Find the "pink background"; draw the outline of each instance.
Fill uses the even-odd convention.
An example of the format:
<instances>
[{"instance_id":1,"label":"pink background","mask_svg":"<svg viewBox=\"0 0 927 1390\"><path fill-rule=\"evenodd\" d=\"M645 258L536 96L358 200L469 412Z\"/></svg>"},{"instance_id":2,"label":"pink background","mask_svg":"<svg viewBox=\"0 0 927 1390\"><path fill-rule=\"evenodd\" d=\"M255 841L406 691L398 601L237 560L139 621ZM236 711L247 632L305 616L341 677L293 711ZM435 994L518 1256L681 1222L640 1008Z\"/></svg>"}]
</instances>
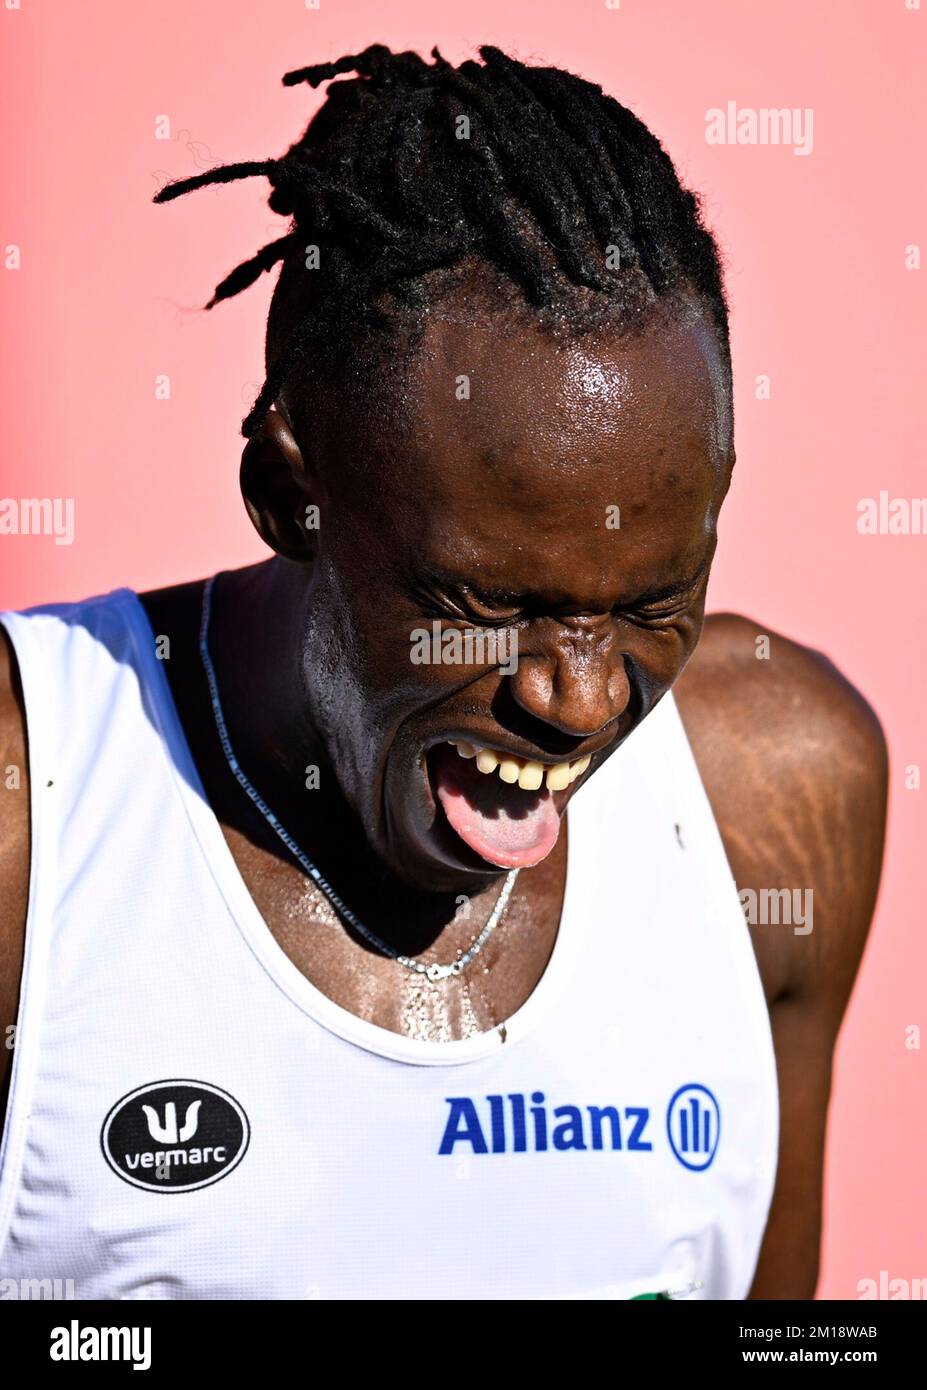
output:
<instances>
[{"instance_id":1,"label":"pink background","mask_svg":"<svg viewBox=\"0 0 927 1390\"><path fill-rule=\"evenodd\" d=\"M905 1048L905 1028L924 1023L927 937L914 866L923 856L925 791L905 790L904 766L924 763L925 536L858 534L858 499L918 496L924 488L923 271L905 269L905 248L927 234L923 171L925 15L899 0L782 0L761 7L738 0L625 0L613 11L597 0L545 7L520 0L467 0L467 4L322 0L318 11L297 0L161 0L145 7L118 0L21 0L21 10L0 9L6 169L0 188L0 244L21 246L22 269L2 272L4 448L0 496L75 498L75 543L57 547L50 536L0 537L0 607L73 598L128 583L139 589L204 574L262 556L237 495L238 426L262 380L262 335L271 279L208 314L198 312L220 277L283 228L266 206L265 180L200 192L165 208L150 203L159 182L215 163L280 154L301 131L322 94L281 87L283 71L381 42L460 60L488 40L526 60L555 63L601 84L651 124L705 204L727 254L735 364L738 464L710 594L710 607L736 609L825 650L874 703L887 729L893 760L889 849L877 920L838 1048L828 1147L822 1297L856 1297L859 1279L926 1277L925 1051ZM788 147L707 145L704 112L732 100L740 106L814 108L814 152L801 158ZM171 400L154 399L158 373L170 374ZM755 399L756 375L771 377L771 400ZM172 140L154 139L156 117L170 117Z\"/></svg>"}]
</instances>

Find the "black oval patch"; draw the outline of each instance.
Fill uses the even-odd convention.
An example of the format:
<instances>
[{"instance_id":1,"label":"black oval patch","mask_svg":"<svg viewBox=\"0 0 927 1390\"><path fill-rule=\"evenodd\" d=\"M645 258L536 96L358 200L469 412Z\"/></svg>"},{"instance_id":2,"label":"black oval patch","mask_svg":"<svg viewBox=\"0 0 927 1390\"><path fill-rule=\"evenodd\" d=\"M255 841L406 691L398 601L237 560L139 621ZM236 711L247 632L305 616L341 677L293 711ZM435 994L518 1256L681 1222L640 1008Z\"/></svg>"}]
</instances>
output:
<instances>
[{"instance_id":1,"label":"black oval patch","mask_svg":"<svg viewBox=\"0 0 927 1390\"><path fill-rule=\"evenodd\" d=\"M232 1096L211 1084L186 1079L158 1081L138 1088L117 1102L106 1117L101 1134L102 1152L113 1171L125 1181L137 1187L162 1192L189 1191L208 1186L226 1176L244 1157L250 1138L250 1126L244 1110Z\"/></svg>"}]
</instances>

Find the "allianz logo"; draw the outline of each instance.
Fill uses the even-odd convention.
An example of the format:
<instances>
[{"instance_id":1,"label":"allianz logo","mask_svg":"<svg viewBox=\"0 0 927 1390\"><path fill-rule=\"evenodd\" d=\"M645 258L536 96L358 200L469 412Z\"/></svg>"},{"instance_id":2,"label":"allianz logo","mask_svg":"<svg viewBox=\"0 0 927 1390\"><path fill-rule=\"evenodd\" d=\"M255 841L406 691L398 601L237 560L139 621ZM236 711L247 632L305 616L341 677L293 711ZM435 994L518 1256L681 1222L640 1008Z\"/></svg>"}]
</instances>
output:
<instances>
[{"instance_id":1,"label":"allianz logo","mask_svg":"<svg viewBox=\"0 0 927 1390\"><path fill-rule=\"evenodd\" d=\"M667 1147L681 1165L693 1172L709 1168L717 1151L721 1127L721 1109L713 1093L699 1082L679 1086L665 1107L665 1126L659 1126L651 1106L587 1105L564 1104L551 1107L542 1091L488 1095L479 1102L468 1096L446 1097L445 1102L449 1107L437 1154L453 1155L459 1145L472 1155L495 1155L530 1152L603 1151L651 1154L656 1148Z\"/></svg>"}]
</instances>

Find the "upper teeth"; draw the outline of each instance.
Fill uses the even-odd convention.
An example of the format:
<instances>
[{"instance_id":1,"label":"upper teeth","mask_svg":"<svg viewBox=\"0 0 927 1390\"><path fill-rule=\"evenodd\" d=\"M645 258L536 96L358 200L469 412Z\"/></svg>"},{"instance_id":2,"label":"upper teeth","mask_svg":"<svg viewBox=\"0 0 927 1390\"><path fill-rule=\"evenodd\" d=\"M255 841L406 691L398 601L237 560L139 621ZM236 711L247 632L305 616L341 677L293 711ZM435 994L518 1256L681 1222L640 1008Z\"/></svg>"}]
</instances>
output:
<instances>
[{"instance_id":1,"label":"upper teeth","mask_svg":"<svg viewBox=\"0 0 927 1390\"><path fill-rule=\"evenodd\" d=\"M571 763L566 762L548 766L536 761L527 761L510 755L500 756L494 751L461 741L452 744L460 757L467 759L476 759L476 765L481 773L492 774L498 767L500 779L511 784L517 783L523 790L536 791L545 783L548 790L553 791L563 790L587 769L591 760L591 754Z\"/></svg>"}]
</instances>

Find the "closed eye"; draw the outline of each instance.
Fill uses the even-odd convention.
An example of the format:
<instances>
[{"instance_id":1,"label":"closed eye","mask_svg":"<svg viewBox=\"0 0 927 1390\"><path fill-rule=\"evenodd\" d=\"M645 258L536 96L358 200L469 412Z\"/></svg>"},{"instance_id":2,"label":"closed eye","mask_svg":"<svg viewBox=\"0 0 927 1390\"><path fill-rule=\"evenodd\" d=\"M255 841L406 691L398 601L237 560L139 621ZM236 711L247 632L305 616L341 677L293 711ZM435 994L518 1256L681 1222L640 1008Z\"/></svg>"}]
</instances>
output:
<instances>
[{"instance_id":1,"label":"closed eye","mask_svg":"<svg viewBox=\"0 0 927 1390\"><path fill-rule=\"evenodd\" d=\"M692 599L687 599L683 601L678 601L671 605L650 608L650 607L626 610L624 616L630 617L632 621L637 621L652 624L676 618L685 612L691 605Z\"/></svg>"},{"instance_id":2,"label":"closed eye","mask_svg":"<svg viewBox=\"0 0 927 1390\"><path fill-rule=\"evenodd\" d=\"M470 594L461 606L470 618L477 622L488 623L500 626L513 621L523 616L524 610L517 605L513 604L507 606L485 603L474 595Z\"/></svg>"},{"instance_id":3,"label":"closed eye","mask_svg":"<svg viewBox=\"0 0 927 1390\"><path fill-rule=\"evenodd\" d=\"M522 618L526 612L514 595L502 594L485 595L477 592L471 586L454 583L453 587L433 581L423 581L412 586L412 596L424 615L443 621L468 623L497 627L508 625Z\"/></svg>"},{"instance_id":4,"label":"closed eye","mask_svg":"<svg viewBox=\"0 0 927 1390\"><path fill-rule=\"evenodd\" d=\"M697 582L685 589L643 598L631 606L615 609L616 615L651 624L675 618L686 612L692 606L698 586Z\"/></svg>"}]
</instances>

